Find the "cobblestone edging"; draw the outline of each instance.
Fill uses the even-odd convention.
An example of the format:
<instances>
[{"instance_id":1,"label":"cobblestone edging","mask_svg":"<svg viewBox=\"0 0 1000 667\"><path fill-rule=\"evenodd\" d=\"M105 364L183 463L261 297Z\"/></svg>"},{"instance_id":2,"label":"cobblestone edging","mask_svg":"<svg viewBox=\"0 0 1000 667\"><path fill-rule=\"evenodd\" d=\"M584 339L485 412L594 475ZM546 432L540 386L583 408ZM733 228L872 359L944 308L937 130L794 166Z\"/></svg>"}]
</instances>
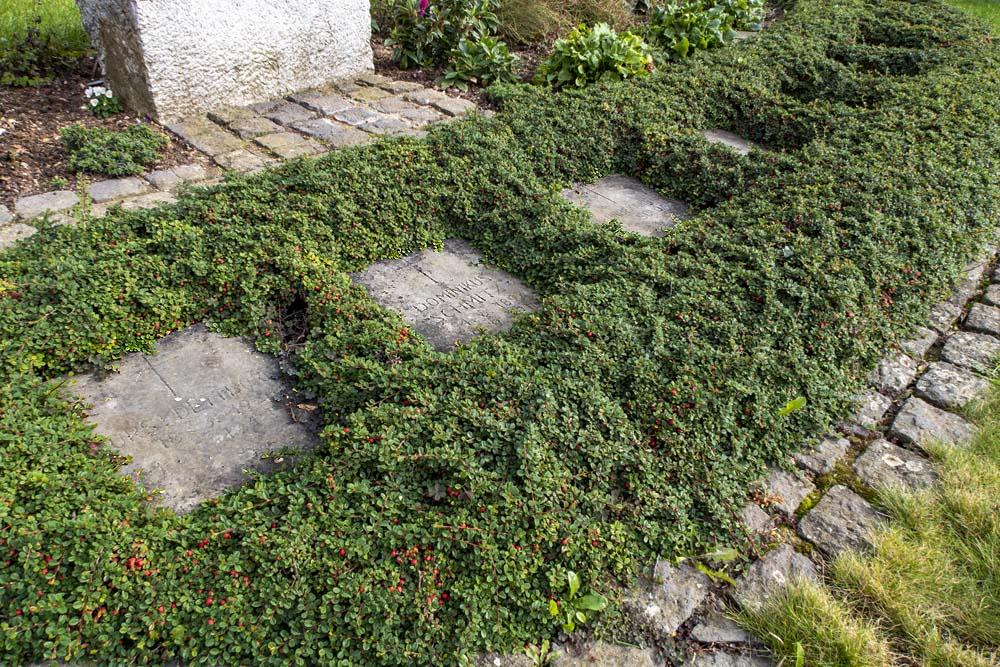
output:
<instances>
[{"instance_id":1,"label":"cobblestone edging","mask_svg":"<svg viewBox=\"0 0 1000 667\"><path fill-rule=\"evenodd\" d=\"M226 107L167 126L169 130L212 160L214 167L189 164L130 177L94 182L86 188L86 203L76 191L60 190L16 199L13 212L0 204L0 251L38 231L32 219L48 214L54 224L73 224L81 218L103 216L110 206L118 204L126 211L176 202L178 189L184 184L209 185L217 182L221 170L249 173L301 156L317 157L342 147L363 144L385 136L421 136L429 125L446 122L476 110L476 104L412 82L398 81L373 73L356 79L244 107Z\"/></svg>"}]
</instances>

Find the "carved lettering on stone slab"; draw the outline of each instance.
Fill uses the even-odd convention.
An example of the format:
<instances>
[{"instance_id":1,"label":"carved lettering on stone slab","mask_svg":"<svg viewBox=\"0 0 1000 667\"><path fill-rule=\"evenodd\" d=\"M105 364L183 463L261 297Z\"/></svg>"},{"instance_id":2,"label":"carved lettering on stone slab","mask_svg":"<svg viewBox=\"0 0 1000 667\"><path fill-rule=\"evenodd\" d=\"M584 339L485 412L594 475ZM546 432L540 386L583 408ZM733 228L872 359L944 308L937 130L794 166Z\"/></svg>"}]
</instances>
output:
<instances>
[{"instance_id":1,"label":"carved lettering on stone slab","mask_svg":"<svg viewBox=\"0 0 1000 667\"><path fill-rule=\"evenodd\" d=\"M237 338L225 338L197 325L159 340L156 355L129 354L119 362L119 373L102 377L82 376L71 390L93 406L88 415L96 425L96 432L107 437L114 448L133 459L121 472L137 476L146 487L162 489L162 503L180 512L189 511L201 502L245 481L243 468L269 472L275 465L261 460L262 454L288 446L311 448L316 444L313 424L293 421L285 405L274 399L285 395L276 360L256 352L250 344Z\"/></svg>"},{"instance_id":2,"label":"carved lettering on stone slab","mask_svg":"<svg viewBox=\"0 0 1000 667\"><path fill-rule=\"evenodd\" d=\"M594 220L602 224L614 219L619 221L623 229L648 237L663 237L664 229L674 227L678 221L689 217L689 207L682 202L666 198L634 179L618 175L611 175L589 185L579 184L562 192L562 197L574 204L587 208Z\"/></svg>"},{"instance_id":3,"label":"carved lettering on stone slab","mask_svg":"<svg viewBox=\"0 0 1000 667\"><path fill-rule=\"evenodd\" d=\"M478 252L464 240L450 239L445 242L443 252L425 250L399 260L380 261L352 277L380 304L396 311L437 350L448 351L458 342L468 342L478 331L497 332L509 328L514 320L511 311L531 311L538 305L532 291L513 276L503 271L483 266Z\"/></svg>"}]
</instances>

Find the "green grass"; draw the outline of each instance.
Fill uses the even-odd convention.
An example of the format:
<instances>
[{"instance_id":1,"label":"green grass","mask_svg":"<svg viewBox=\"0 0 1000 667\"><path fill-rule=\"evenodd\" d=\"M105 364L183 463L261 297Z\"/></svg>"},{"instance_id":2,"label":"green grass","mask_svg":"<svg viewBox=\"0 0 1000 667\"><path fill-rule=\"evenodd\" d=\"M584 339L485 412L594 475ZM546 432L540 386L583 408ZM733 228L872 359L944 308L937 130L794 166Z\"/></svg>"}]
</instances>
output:
<instances>
[{"instance_id":1,"label":"green grass","mask_svg":"<svg viewBox=\"0 0 1000 667\"><path fill-rule=\"evenodd\" d=\"M947 0L948 3L969 13L979 17L985 20L992 26L995 31L1000 32L1000 0Z\"/></svg>"},{"instance_id":2,"label":"green grass","mask_svg":"<svg viewBox=\"0 0 1000 667\"><path fill-rule=\"evenodd\" d=\"M893 517L891 527L878 535L871 555L847 554L836 560L828 571L831 589L801 582L762 609L742 611L740 621L770 646L775 653L794 661L796 643L804 648L807 664L819 667L876 667L894 665L891 653L907 657L909 664L956 667L988 667L1000 657L1000 525L997 500L1000 495L1000 388L975 411L982 428L968 449L937 447L932 450L942 480L934 489L917 493L881 492L880 502Z\"/></svg>"},{"instance_id":3,"label":"green grass","mask_svg":"<svg viewBox=\"0 0 1000 667\"><path fill-rule=\"evenodd\" d=\"M30 26L36 25L43 34L51 36L53 40L71 50L86 50L89 45L89 40L83 28L79 9L73 0L5 0L3 10L0 14L0 41L16 39L24 35Z\"/></svg>"}]
</instances>

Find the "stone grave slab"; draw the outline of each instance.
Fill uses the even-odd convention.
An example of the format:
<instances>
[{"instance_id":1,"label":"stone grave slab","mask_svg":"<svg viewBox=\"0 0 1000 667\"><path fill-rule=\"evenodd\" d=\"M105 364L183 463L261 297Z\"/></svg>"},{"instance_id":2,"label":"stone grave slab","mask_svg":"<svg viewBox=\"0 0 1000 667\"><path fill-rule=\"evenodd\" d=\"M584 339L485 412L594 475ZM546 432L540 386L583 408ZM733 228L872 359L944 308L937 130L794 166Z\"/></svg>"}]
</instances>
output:
<instances>
[{"instance_id":1,"label":"stone grave slab","mask_svg":"<svg viewBox=\"0 0 1000 667\"><path fill-rule=\"evenodd\" d=\"M495 333L509 328L514 320L510 310L530 311L535 309L537 302L531 290L515 277L501 270L482 266L479 252L463 239L445 240L443 251L424 250L401 259L380 261L352 276L379 304L396 311L438 351L449 351L459 342L469 342L480 330Z\"/></svg>"},{"instance_id":2,"label":"stone grave slab","mask_svg":"<svg viewBox=\"0 0 1000 667\"><path fill-rule=\"evenodd\" d=\"M157 355L129 354L120 361L118 373L101 378L91 375L80 377L71 391L93 405L88 417L96 424L96 432L107 437L116 450L133 458L121 471L137 478L149 488L162 488L162 503L180 512L190 511L199 503L245 481L244 468L267 472L274 470L277 464L261 460L261 455L290 445L310 449L316 444L315 430L304 411L293 420L285 402L286 392L275 359L256 352L248 342L209 332L203 325L197 325L168 336L156 343Z\"/></svg>"},{"instance_id":3,"label":"stone grave slab","mask_svg":"<svg viewBox=\"0 0 1000 667\"><path fill-rule=\"evenodd\" d=\"M753 150L763 150L759 145L736 134L728 131L717 129L703 131L702 134L709 142L723 145L742 155L748 155Z\"/></svg>"},{"instance_id":4,"label":"stone grave slab","mask_svg":"<svg viewBox=\"0 0 1000 667\"><path fill-rule=\"evenodd\" d=\"M689 207L683 202L666 198L635 179L618 175L611 175L589 185L579 184L562 192L562 196L570 202L588 209L595 221L602 224L614 219L618 220L624 229L648 237L662 237L664 228L670 228L689 216Z\"/></svg>"}]
</instances>

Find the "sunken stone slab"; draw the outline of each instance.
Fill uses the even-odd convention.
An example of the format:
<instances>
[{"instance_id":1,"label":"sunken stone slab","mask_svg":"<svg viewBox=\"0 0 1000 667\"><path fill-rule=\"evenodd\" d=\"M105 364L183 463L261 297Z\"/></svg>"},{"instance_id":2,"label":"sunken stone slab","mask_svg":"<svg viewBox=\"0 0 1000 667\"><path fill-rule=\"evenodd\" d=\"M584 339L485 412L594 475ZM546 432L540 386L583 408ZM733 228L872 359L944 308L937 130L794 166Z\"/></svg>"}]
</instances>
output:
<instances>
[{"instance_id":1,"label":"sunken stone slab","mask_svg":"<svg viewBox=\"0 0 1000 667\"><path fill-rule=\"evenodd\" d=\"M244 467L267 472L273 467L261 461L261 454L288 446L313 447L316 437L311 427L292 421L286 409L274 399L285 392L276 360L256 352L251 344L237 338L225 338L197 325L163 338L156 345L157 355L129 354L120 361L119 373L102 379L91 375L79 378L74 391L94 406L89 413L98 433L109 438L113 447L133 459L122 471L137 476L150 488L163 488L163 503L181 513L191 510L199 503L245 481Z\"/></svg>"},{"instance_id":2,"label":"sunken stone slab","mask_svg":"<svg viewBox=\"0 0 1000 667\"><path fill-rule=\"evenodd\" d=\"M866 428L874 430L878 428L882 420L892 405L892 400L877 391L872 391L857 397L858 407L852 419L858 424Z\"/></svg>"},{"instance_id":3,"label":"sunken stone slab","mask_svg":"<svg viewBox=\"0 0 1000 667\"><path fill-rule=\"evenodd\" d=\"M861 550L870 547L869 539L873 531L884 522L884 518L865 500L845 486L837 485L830 489L810 512L803 517L799 524L798 531L801 536L815 545L827 555L832 558L847 550Z\"/></svg>"},{"instance_id":4,"label":"sunken stone slab","mask_svg":"<svg viewBox=\"0 0 1000 667\"><path fill-rule=\"evenodd\" d=\"M992 369L997 357L1000 357L1000 340L989 335L966 332L958 332L948 338L942 350L941 359L947 362L979 372L986 372Z\"/></svg>"},{"instance_id":5,"label":"sunken stone slab","mask_svg":"<svg viewBox=\"0 0 1000 667\"><path fill-rule=\"evenodd\" d=\"M96 182L89 186L88 194L93 202L99 203L145 193L148 189L147 183L141 179L134 177L127 177Z\"/></svg>"},{"instance_id":6,"label":"sunken stone slab","mask_svg":"<svg viewBox=\"0 0 1000 667\"><path fill-rule=\"evenodd\" d=\"M15 213L22 218L31 218L42 214L48 211L56 212L70 208L79 202L79 198L76 193L71 191L61 190L20 198L15 201Z\"/></svg>"},{"instance_id":7,"label":"sunken stone slab","mask_svg":"<svg viewBox=\"0 0 1000 667\"><path fill-rule=\"evenodd\" d=\"M787 516L793 515L803 500L816 489L810 480L800 478L783 470L774 470L768 477L766 482L769 492L775 499L774 507Z\"/></svg>"},{"instance_id":8,"label":"sunken stone slab","mask_svg":"<svg viewBox=\"0 0 1000 667\"><path fill-rule=\"evenodd\" d=\"M883 359L867 378L870 384L881 393L891 396L896 396L908 387L917 375L919 368L917 363L909 356L899 351Z\"/></svg>"},{"instance_id":9,"label":"sunken stone slab","mask_svg":"<svg viewBox=\"0 0 1000 667\"><path fill-rule=\"evenodd\" d=\"M811 450L799 453L794 456L796 463L802 468L816 475L824 475L833 472L837 463L847 452L850 446L849 441L843 438L829 437L823 439Z\"/></svg>"},{"instance_id":10,"label":"sunken stone slab","mask_svg":"<svg viewBox=\"0 0 1000 667\"><path fill-rule=\"evenodd\" d=\"M562 196L569 202L588 209L593 219L602 224L614 219L619 221L624 229L648 237L662 236L664 228L674 227L679 220L688 217L689 207L681 201L667 199L635 179L613 174L589 185L579 184L562 192Z\"/></svg>"},{"instance_id":11,"label":"sunken stone slab","mask_svg":"<svg viewBox=\"0 0 1000 667\"><path fill-rule=\"evenodd\" d=\"M806 557L796 552L791 545L783 543L753 563L743 575L736 581L735 597L739 604L746 607L759 607L770 597L798 578L816 582L818 577L814 564Z\"/></svg>"},{"instance_id":12,"label":"sunken stone slab","mask_svg":"<svg viewBox=\"0 0 1000 667\"><path fill-rule=\"evenodd\" d=\"M971 331L995 335L1000 335L1000 308L979 303L972 304L964 324L964 328Z\"/></svg>"},{"instance_id":13,"label":"sunken stone slab","mask_svg":"<svg viewBox=\"0 0 1000 667\"><path fill-rule=\"evenodd\" d=\"M871 444L865 452L856 459L853 467L859 478L870 488L900 487L911 490L929 487L937 481L937 475L933 470L929 460L910 451L897 446L883 439L879 439Z\"/></svg>"},{"instance_id":14,"label":"sunken stone slab","mask_svg":"<svg viewBox=\"0 0 1000 667\"><path fill-rule=\"evenodd\" d=\"M30 237L38 231L35 227L21 223L16 223L11 225L0 227L0 251L4 250L21 240Z\"/></svg>"},{"instance_id":15,"label":"sunken stone slab","mask_svg":"<svg viewBox=\"0 0 1000 667\"><path fill-rule=\"evenodd\" d=\"M664 561L657 561L651 577L647 575L641 577L638 586L625 594L624 601L627 609L641 620L667 636L672 636L683 623L687 620L709 592L710 581L707 575L687 563L675 567Z\"/></svg>"},{"instance_id":16,"label":"sunken stone slab","mask_svg":"<svg viewBox=\"0 0 1000 667\"><path fill-rule=\"evenodd\" d=\"M501 270L482 266L480 254L466 241L458 239L445 240L443 251L424 250L398 260L386 260L375 263L363 272L353 275L354 280L366 289L373 299L385 307L395 310L438 351L449 351L458 343L468 342L481 330L493 333L508 329L514 320L510 310L535 310L537 302L531 290L515 277Z\"/></svg>"},{"instance_id":17,"label":"sunken stone slab","mask_svg":"<svg viewBox=\"0 0 1000 667\"><path fill-rule=\"evenodd\" d=\"M950 444L961 444L972 436L972 425L961 417L935 407L919 398L911 397L903 406L894 421L889 433L903 443L911 443L918 446L934 441L938 441Z\"/></svg>"},{"instance_id":18,"label":"sunken stone slab","mask_svg":"<svg viewBox=\"0 0 1000 667\"><path fill-rule=\"evenodd\" d=\"M760 146L734 133L727 131L718 129L702 131L702 134L709 142L724 145L742 155L747 155L753 150L760 150Z\"/></svg>"},{"instance_id":19,"label":"sunken stone slab","mask_svg":"<svg viewBox=\"0 0 1000 667\"><path fill-rule=\"evenodd\" d=\"M952 409L961 408L989 388L989 383L964 369L946 362L933 362L917 383L915 394L937 406L946 409Z\"/></svg>"}]
</instances>

